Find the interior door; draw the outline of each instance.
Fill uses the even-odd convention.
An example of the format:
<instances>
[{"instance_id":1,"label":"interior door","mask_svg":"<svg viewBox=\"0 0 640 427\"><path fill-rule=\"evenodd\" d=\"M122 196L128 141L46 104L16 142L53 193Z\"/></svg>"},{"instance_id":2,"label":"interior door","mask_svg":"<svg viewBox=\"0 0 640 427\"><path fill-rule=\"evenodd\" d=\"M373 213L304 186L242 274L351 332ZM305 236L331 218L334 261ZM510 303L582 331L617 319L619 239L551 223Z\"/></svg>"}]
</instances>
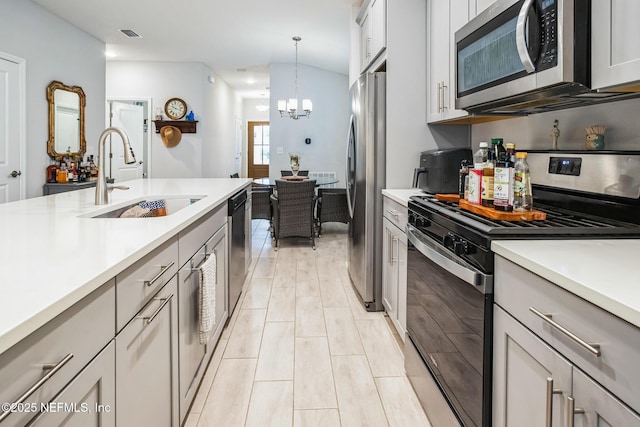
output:
<instances>
[{"instance_id":1,"label":"interior door","mask_svg":"<svg viewBox=\"0 0 640 427\"><path fill-rule=\"evenodd\" d=\"M270 149L270 141L269 122L248 122L248 177L257 178L269 177Z\"/></svg>"},{"instance_id":2,"label":"interior door","mask_svg":"<svg viewBox=\"0 0 640 427\"><path fill-rule=\"evenodd\" d=\"M117 127L123 129L127 135L132 148L136 157L136 162L132 164L125 164L124 159L124 148L119 136L110 136L111 140L111 164L109 176L117 182L142 178L143 176L143 168L144 122L144 110L142 106L114 101L110 101L110 117L111 121L110 126Z\"/></svg>"},{"instance_id":3,"label":"interior door","mask_svg":"<svg viewBox=\"0 0 640 427\"><path fill-rule=\"evenodd\" d=\"M21 186L24 179L21 169L21 146L23 142L20 131L20 116L22 111L20 93L20 64L12 60L0 58L0 204L21 199Z\"/></svg>"}]
</instances>

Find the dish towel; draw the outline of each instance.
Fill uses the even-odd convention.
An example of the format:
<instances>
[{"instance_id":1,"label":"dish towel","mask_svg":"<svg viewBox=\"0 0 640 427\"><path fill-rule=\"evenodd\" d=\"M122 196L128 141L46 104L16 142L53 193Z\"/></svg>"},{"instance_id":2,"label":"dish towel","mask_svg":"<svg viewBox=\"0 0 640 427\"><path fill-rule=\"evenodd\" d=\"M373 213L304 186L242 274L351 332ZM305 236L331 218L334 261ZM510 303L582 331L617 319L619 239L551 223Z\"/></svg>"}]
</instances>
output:
<instances>
[{"instance_id":1,"label":"dish towel","mask_svg":"<svg viewBox=\"0 0 640 427\"><path fill-rule=\"evenodd\" d=\"M215 303L216 281L216 272L217 266L215 253L213 253L199 266L199 295L198 299L199 309L199 338L201 344L206 344L207 342L215 320Z\"/></svg>"}]
</instances>

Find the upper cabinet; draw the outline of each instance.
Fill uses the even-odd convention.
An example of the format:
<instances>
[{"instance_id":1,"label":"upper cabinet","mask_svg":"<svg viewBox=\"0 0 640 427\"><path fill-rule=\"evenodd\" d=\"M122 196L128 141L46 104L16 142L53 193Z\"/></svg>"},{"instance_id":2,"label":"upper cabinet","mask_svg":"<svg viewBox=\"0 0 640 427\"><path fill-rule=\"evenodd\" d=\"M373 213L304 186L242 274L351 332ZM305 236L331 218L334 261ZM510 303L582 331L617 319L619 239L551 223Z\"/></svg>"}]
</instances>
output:
<instances>
[{"instance_id":1,"label":"upper cabinet","mask_svg":"<svg viewBox=\"0 0 640 427\"><path fill-rule=\"evenodd\" d=\"M497 0L469 0L469 4L470 10L472 17L479 15L482 12Z\"/></svg>"},{"instance_id":2,"label":"upper cabinet","mask_svg":"<svg viewBox=\"0 0 640 427\"><path fill-rule=\"evenodd\" d=\"M469 21L476 9L476 0L428 0L427 13L427 62L428 66L427 81L428 104L427 109L427 121L430 123L461 118L469 115L465 110L455 110L455 81L456 77L455 62L455 32Z\"/></svg>"},{"instance_id":3,"label":"upper cabinet","mask_svg":"<svg viewBox=\"0 0 640 427\"><path fill-rule=\"evenodd\" d=\"M592 49L592 89L636 86L636 90L640 90L640 43L636 43L640 38L640 27L637 19L640 14L640 3L636 0L618 0L614 1L595 1L591 3L592 11L592 33L591 37Z\"/></svg>"},{"instance_id":4,"label":"upper cabinet","mask_svg":"<svg viewBox=\"0 0 640 427\"><path fill-rule=\"evenodd\" d=\"M364 72L371 63L383 52L386 47L386 0L371 0L364 3L357 17L356 21L360 27L360 66L361 72Z\"/></svg>"}]
</instances>

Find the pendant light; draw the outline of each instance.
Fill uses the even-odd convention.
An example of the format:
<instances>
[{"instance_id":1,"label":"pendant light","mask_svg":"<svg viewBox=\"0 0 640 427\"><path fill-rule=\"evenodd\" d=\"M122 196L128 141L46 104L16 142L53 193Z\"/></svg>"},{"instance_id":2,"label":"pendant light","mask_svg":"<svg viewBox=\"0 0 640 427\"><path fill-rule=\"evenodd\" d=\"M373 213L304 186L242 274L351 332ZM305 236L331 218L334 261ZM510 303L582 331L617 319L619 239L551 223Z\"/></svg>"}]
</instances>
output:
<instances>
[{"instance_id":1,"label":"pendant light","mask_svg":"<svg viewBox=\"0 0 640 427\"><path fill-rule=\"evenodd\" d=\"M308 99L302 99L302 112L298 112L298 42L301 41L301 37L295 35L292 39L295 43L296 54L295 61L295 90L294 95L295 97L288 100L278 100L278 110L282 117L289 117L295 120L301 117L309 117L312 110L312 101Z\"/></svg>"}]
</instances>

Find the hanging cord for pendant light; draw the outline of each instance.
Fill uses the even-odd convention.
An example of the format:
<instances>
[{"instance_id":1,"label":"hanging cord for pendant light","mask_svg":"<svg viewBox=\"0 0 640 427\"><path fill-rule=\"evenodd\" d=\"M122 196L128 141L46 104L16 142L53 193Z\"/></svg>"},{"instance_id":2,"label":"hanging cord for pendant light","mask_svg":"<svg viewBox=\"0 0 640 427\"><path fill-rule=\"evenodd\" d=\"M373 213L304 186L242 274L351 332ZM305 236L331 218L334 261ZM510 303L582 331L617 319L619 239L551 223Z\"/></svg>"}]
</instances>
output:
<instances>
[{"instance_id":1,"label":"hanging cord for pendant light","mask_svg":"<svg viewBox=\"0 0 640 427\"><path fill-rule=\"evenodd\" d=\"M294 93L296 101L298 98L298 42L301 41L301 37L297 36L294 36L293 39L295 42L295 88Z\"/></svg>"}]
</instances>

